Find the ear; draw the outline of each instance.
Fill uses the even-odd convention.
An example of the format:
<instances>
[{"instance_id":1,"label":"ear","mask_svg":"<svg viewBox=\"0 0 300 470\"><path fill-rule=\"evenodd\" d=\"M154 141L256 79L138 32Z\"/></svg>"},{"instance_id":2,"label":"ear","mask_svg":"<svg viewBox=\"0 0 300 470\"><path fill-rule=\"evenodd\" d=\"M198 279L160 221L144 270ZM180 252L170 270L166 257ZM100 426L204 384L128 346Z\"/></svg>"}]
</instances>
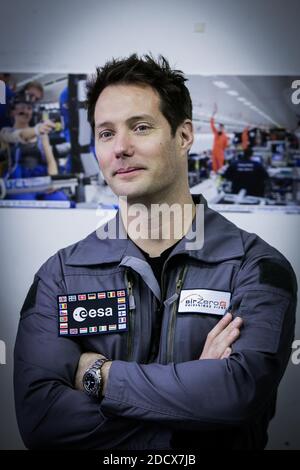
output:
<instances>
[{"instance_id":1,"label":"ear","mask_svg":"<svg viewBox=\"0 0 300 470\"><path fill-rule=\"evenodd\" d=\"M180 148L186 153L189 151L192 146L194 139L194 134L192 121L188 119L186 119L178 128L179 142Z\"/></svg>"}]
</instances>

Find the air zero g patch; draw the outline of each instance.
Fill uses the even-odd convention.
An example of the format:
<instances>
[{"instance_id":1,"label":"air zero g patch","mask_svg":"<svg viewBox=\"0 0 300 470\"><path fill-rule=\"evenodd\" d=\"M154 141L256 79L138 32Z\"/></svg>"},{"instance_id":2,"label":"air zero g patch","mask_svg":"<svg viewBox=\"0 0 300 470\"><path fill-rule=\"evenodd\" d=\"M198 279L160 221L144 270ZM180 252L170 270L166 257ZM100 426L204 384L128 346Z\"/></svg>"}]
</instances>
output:
<instances>
[{"instance_id":1,"label":"air zero g patch","mask_svg":"<svg viewBox=\"0 0 300 470\"><path fill-rule=\"evenodd\" d=\"M62 295L58 296L58 326L59 336L81 336L98 334L117 333L125 332L128 328L127 323L128 301L126 289L118 289L118 290Z\"/></svg>"},{"instance_id":2,"label":"air zero g patch","mask_svg":"<svg viewBox=\"0 0 300 470\"><path fill-rule=\"evenodd\" d=\"M184 313L207 314L218 315L223 316L226 312L229 307L230 303L231 293L226 291L222 291L203 289L187 289L185 290L181 290L178 309L178 313Z\"/></svg>"}]
</instances>

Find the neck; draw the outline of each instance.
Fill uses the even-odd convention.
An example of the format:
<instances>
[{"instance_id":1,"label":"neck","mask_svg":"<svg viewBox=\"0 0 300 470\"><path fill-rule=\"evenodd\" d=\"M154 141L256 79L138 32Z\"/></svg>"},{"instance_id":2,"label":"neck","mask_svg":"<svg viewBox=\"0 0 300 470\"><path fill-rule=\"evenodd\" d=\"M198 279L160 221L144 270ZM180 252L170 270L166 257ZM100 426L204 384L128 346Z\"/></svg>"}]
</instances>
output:
<instances>
[{"instance_id":1,"label":"neck","mask_svg":"<svg viewBox=\"0 0 300 470\"><path fill-rule=\"evenodd\" d=\"M187 184L186 189L180 193L176 192L166 195L163 199L161 193L159 199L156 194L152 198L147 197L147 202L142 197L133 201L123 197L120 198L120 212L125 229L129 237L137 246L152 256L158 256L164 251L186 235L190 228L196 211L196 208Z\"/></svg>"},{"instance_id":2,"label":"neck","mask_svg":"<svg viewBox=\"0 0 300 470\"><path fill-rule=\"evenodd\" d=\"M29 126L28 122L25 122L15 121L14 126L15 129L21 129L28 128Z\"/></svg>"}]
</instances>

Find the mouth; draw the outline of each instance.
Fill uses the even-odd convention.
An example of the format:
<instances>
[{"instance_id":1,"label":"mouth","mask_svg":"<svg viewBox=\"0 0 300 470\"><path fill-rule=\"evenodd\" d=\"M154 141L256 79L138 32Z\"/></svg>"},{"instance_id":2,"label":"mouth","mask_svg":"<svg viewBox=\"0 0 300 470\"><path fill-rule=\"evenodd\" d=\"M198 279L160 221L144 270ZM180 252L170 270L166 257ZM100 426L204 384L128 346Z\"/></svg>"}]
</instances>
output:
<instances>
[{"instance_id":1,"label":"mouth","mask_svg":"<svg viewBox=\"0 0 300 470\"><path fill-rule=\"evenodd\" d=\"M138 167L129 167L127 168L121 168L114 173L114 175L125 175L137 173L144 170L144 168Z\"/></svg>"}]
</instances>

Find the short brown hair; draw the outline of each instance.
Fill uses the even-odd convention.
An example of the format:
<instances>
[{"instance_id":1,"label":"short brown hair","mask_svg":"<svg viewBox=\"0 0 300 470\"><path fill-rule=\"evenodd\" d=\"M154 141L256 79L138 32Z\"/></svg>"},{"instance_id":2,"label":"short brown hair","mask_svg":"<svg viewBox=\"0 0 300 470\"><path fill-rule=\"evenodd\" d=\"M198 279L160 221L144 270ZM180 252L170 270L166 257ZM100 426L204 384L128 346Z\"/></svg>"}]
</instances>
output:
<instances>
[{"instance_id":1,"label":"short brown hair","mask_svg":"<svg viewBox=\"0 0 300 470\"><path fill-rule=\"evenodd\" d=\"M41 83L37 81L30 81L23 87L22 92L26 92L28 89L33 87L37 89L41 92L42 96L44 95L44 91L43 87Z\"/></svg>"},{"instance_id":2,"label":"short brown hair","mask_svg":"<svg viewBox=\"0 0 300 470\"><path fill-rule=\"evenodd\" d=\"M120 59L112 59L103 66L96 69L96 73L87 83L87 101L88 119L94 132L95 123L94 120L94 115L96 103L99 96L106 86L117 84L141 84L148 85L158 92L160 99L160 109L162 113L169 122L173 137L179 125L186 119L192 119L192 104L189 91L184 83L187 79L184 76L182 71L178 70L172 70L166 58L160 55L157 61L149 54L139 57L135 53L128 57Z\"/></svg>"}]
</instances>

